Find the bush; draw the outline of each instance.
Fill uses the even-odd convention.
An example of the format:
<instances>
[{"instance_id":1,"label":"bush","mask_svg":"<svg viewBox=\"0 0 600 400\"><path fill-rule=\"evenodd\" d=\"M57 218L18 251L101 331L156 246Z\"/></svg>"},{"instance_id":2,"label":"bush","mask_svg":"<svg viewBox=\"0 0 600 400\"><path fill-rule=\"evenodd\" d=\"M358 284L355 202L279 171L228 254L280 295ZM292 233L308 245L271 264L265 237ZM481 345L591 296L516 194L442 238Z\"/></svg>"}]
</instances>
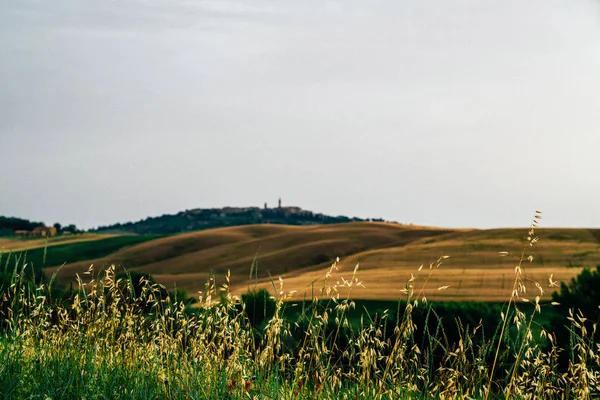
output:
<instances>
[{"instance_id":1,"label":"bush","mask_svg":"<svg viewBox=\"0 0 600 400\"><path fill-rule=\"evenodd\" d=\"M257 328L261 327L265 323L273 317L276 307L276 303L267 290L263 289L258 290L254 290L242 295L241 300L245 307L245 311L248 321L252 327Z\"/></svg>"},{"instance_id":2,"label":"bush","mask_svg":"<svg viewBox=\"0 0 600 400\"><path fill-rule=\"evenodd\" d=\"M561 354L560 363L561 370L567 368L569 361L574 362L575 350L574 344L581 340L585 331L591 336L587 339L597 343L600 338L599 332L595 329L595 325L600 321L600 265L594 270L586 268L576 277L567 284L561 283L560 292L553 293L553 301L559 303L555 313L551 314L549 321L549 329L555 334L556 341L567 351Z\"/></svg>"},{"instance_id":3,"label":"bush","mask_svg":"<svg viewBox=\"0 0 600 400\"><path fill-rule=\"evenodd\" d=\"M589 319L596 321L600 315L600 310L598 306L600 303L600 264L594 271L587 268L583 269L577 277L572 279L568 285L563 282L561 285L560 293L556 292L553 295L553 300L560 303L562 307L566 309L571 308L576 310L580 310L582 314Z\"/></svg>"}]
</instances>

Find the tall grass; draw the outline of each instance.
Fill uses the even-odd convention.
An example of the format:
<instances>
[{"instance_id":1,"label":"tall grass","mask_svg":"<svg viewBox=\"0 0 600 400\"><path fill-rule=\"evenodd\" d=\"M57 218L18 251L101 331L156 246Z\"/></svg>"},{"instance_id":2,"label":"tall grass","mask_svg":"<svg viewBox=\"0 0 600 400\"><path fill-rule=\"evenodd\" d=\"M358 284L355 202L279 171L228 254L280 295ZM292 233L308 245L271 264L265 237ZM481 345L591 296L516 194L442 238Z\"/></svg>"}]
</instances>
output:
<instances>
[{"instance_id":1,"label":"tall grass","mask_svg":"<svg viewBox=\"0 0 600 400\"><path fill-rule=\"evenodd\" d=\"M80 277L78 289L65 298L52 298L50 285L29 278L26 259L1 258L3 283L0 305L0 399L238 399L455 399L459 398L570 399L596 398L600 392L600 345L592 340L596 327L575 311L566 320L571 330L571 344L557 343L554 334L536 326L536 317L548 305L539 302L544 290L541 284L524 281L522 272L531 256L527 253L536 240L537 214L529 234L528 245L515 257L514 284L494 332L484 332L483 325L469 326L456 320L456 341L425 295L427 283L432 275L440 272L448 257L443 256L426 266L417 267L406 281L398 308L372 317L367 312L358 324L348 323L348 311L356 306L351 297L353 289L363 285L357 265L346 277L341 276L339 259L325 272L325 283L303 302L299 317L288 321L283 315L294 293L286 291L282 279L273 281L274 315L260 327L251 325L244 303L230 293L227 284L219 288L211 277L199 297L200 307L192 313L181 300L168 297L163 287L147 281L137 296L131 281L116 279L114 266L95 275L91 269ZM565 346L572 350L566 367L559 369L559 357ZM425 316L423 325L416 324L414 316L417 309Z\"/></svg>"}]
</instances>

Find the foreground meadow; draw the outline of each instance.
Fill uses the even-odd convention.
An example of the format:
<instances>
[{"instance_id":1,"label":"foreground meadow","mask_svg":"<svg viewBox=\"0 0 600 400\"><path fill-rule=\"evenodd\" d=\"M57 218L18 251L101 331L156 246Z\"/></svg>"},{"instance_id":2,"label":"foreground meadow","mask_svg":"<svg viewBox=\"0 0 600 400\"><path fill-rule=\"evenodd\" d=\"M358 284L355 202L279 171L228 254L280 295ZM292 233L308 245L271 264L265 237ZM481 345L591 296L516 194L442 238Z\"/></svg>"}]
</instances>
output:
<instances>
[{"instance_id":1,"label":"foreground meadow","mask_svg":"<svg viewBox=\"0 0 600 400\"><path fill-rule=\"evenodd\" d=\"M212 276L207 279L195 308L150 279L117 275L114 266L95 274L92 269L79 277L76 288L58 296L52 288L56 275L43 284L34 284L27 267L18 260L2 259L4 283L0 300L0 394L4 399L244 399L453 399L457 398L574 399L596 398L600 393L600 354L595 325L577 311L567 311L561 322L567 329L549 332L543 318L561 305L541 300L556 285L552 278L537 282L523 279L531 259L529 253L536 241L535 220L523 250L513 254L502 252L498 256L513 257L512 282L506 290L506 300L490 319L489 314L472 323L465 315L448 320L447 308L439 307L427 297L427 293L448 291L447 285L429 287L443 272L449 258L446 254L412 272L406 279L396 307L372 314L366 306L358 318L353 292L369 284L369 272L362 274L358 266L335 263L325 270L322 283L312 286L310 297L287 290L284 279L271 279L271 294L259 288L255 262L250 272L254 290L238 298L227 283L217 286ZM481 311L475 308L466 313L478 315Z\"/></svg>"}]
</instances>

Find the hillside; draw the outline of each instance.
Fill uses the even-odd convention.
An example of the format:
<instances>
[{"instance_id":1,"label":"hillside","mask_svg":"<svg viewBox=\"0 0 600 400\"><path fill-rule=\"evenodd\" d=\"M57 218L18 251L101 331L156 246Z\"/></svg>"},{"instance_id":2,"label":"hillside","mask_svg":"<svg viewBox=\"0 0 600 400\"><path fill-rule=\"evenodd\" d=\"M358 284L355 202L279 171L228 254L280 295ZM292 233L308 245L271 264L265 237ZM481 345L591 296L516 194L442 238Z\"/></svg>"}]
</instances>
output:
<instances>
[{"instance_id":1,"label":"hillside","mask_svg":"<svg viewBox=\"0 0 600 400\"><path fill-rule=\"evenodd\" d=\"M233 285L246 285L254 257L258 256L261 277L266 277L269 270L273 276L330 264L338 256L343 257L369 250L403 245L419 238L443 234L446 230L409 228L394 224L372 223L350 223L348 224L309 226L256 225L217 229L171 236L124 249L107 257L65 265L60 275L72 280L75 273L87 269L91 263L98 266L114 263L154 275L160 281L167 282L174 277L179 286L194 292L203 286L210 272L222 277L230 270Z\"/></svg>"},{"instance_id":2,"label":"hillside","mask_svg":"<svg viewBox=\"0 0 600 400\"><path fill-rule=\"evenodd\" d=\"M516 260L510 257L499 257L499 251L509 251L519 255L525 244L526 229L458 230L363 222L331 225L289 226L264 224L216 229L169 236L126 247L107 256L66 264L59 274L61 280L71 281L94 264L97 270L106 265L114 264L153 275L159 282L170 288L175 284L192 295L203 289L207 279L212 272L219 286L224 283L227 270L231 272L230 285L232 292L240 294L255 286L272 289L269 273L276 280L281 276L284 281L284 291L297 290L300 297L322 287L326 272L337 256L341 258L340 269L329 282L334 284L342 276L349 279L356 264L360 262L359 277L367 288L353 289L353 298L376 299L399 299L402 295L401 290L413 273L416 279L412 284L419 291L427 280L424 293L431 299L500 301L506 299L511 291ZM584 266L592 267L600 263L600 234L597 230L577 229L539 229L540 240L531 250L534 260L524 266L524 276L531 284L530 291L534 292L536 281L546 288L551 273L556 281L566 281L579 273ZM429 263L438 259L442 255L451 256L429 277ZM256 256L258 261L257 280L250 279L250 269ZM439 286L449 286L447 290L437 291ZM422 263L424 267L419 273L418 268ZM545 298L551 294L547 289Z\"/></svg>"},{"instance_id":3,"label":"hillside","mask_svg":"<svg viewBox=\"0 0 600 400\"><path fill-rule=\"evenodd\" d=\"M524 262L523 267L523 277L528 284L527 288L532 298L539 294L534 282L538 282L545 291L543 298L549 298L553 289L549 289L549 277L558 282L568 281L581 272L583 267L594 267L600 264L600 244L598 240L598 231L585 229L538 229L540 241L530 248L524 239L527 229L495 229L452 233L434 238L417 240L405 246L367 251L351 255L343 260L340 275L349 278L355 265L360 262L359 276L367 288L352 289L353 298L398 299L412 274L415 278L412 284L416 293L422 291L429 299L458 301L465 300L504 301L509 297L514 279L514 269L523 248L534 257L532 262ZM300 274L283 276L287 287L303 291L314 282L323 282L323 271L304 271ZM434 263L443 255L449 256L438 269L429 270L430 263ZM510 251L511 255L503 258L498 254L502 251ZM449 286L446 290L438 291L442 286ZM419 265L425 265L420 272ZM263 282L263 287L270 286Z\"/></svg>"},{"instance_id":4,"label":"hillside","mask_svg":"<svg viewBox=\"0 0 600 400\"><path fill-rule=\"evenodd\" d=\"M267 208L265 203L265 208L251 207L230 207L207 209L202 208L183 211L176 214L167 214L157 217L151 217L135 222L120 223L99 227L91 231L99 233L125 233L148 234L171 234L225 227L258 224L277 224L297 226L325 224L334 224L350 222L359 222L365 220L358 218L351 218L343 216L330 216L302 209L298 207L287 207Z\"/></svg>"}]
</instances>

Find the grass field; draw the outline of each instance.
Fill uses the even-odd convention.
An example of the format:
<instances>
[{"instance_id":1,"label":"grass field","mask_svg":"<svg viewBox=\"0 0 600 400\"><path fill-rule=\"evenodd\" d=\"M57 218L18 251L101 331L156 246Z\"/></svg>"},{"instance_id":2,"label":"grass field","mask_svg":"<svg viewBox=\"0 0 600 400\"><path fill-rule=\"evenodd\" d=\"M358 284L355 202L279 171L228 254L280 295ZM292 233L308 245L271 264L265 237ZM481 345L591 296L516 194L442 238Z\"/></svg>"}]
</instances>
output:
<instances>
[{"instance_id":1,"label":"grass field","mask_svg":"<svg viewBox=\"0 0 600 400\"><path fill-rule=\"evenodd\" d=\"M56 245L98 240L111 237L115 235L107 234L102 234L85 233L73 235L57 236L46 238L35 237L33 238L14 238L0 237L0 250L5 252L12 251L14 252L46 247L50 247Z\"/></svg>"},{"instance_id":2,"label":"grass field","mask_svg":"<svg viewBox=\"0 0 600 400\"><path fill-rule=\"evenodd\" d=\"M38 286L30 280L26 258L0 259L2 274L0 304L0 394L3 398L178 399L594 399L600 394L600 345L595 323L555 302L544 302L554 283L547 278L566 279L599 261L598 231L582 229L536 229L539 242L524 230L453 230L385 224L359 223L335 226L293 227L263 225L222 229L166 237L120 236L47 247L46 261L89 259L67 264L59 273L68 280L81 276L73 290L56 297L46 284ZM159 285L149 282L136 289L133 281L118 281L113 263L125 265L132 270L152 273L160 281L190 290L201 289L194 309L178 301ZM480 299L488 303L464 302L440 303L438 299ZM32 258L45 249L28 250ZM269 288L273 297L259 288ZM269 270L273 279L264 278Z\"/></svg>"},{"instance_id":3,"label":"grass field","mask_svg":"<svg viewBox=\"0 0 600 400\"><path fill-rule=\"evenodd\" d=\"M258 264L257 286L272 289L269 274L274 278L283 277L288 290L297 290L300 296L321 285L330 264L340 256L338 277L347 275L359 264L364 286L353 291L353 298L396 300L413 273L417 289L427 279L426 296L436 300L455 300L502 301L512 282L513 270L525 243L527 229L464 230L418 227L381 223L351 223L348 224L299 227L272 225L260 225L226 228L169 236L126 247L114 252L99 252L98 257L77 255L69 257L50 248L48 253L56 263L45 263L50 266L68 262L59 273L60 280L75 281L76 274L86 271L92 263L97 267L113 264L153 275L161 283L170 288L175 285L191 294L201 290L210 274L215 276L218 284L222 284L229 270L232 293L241 294L257 282L249 277L255 256ZM555 281L567 281L578 274L583 267L594 267L600 263L599 231L586 229L538 229L539 241L536 245L532 262L525 263L523 271L527 280L546 283L552 273ZM451 256L429 277L429 263L443 255ZM501 250L514 253L517 257L500 257ZM442 292L436 289L442 286L450 286ZM544 298L549 298L551 292L547 291Z\"/></svg>"},{"instance_id":4,"label":"grass field","mask_svg":"<svg viewBox=\"0 0 600 400\"><path fill-rule=\"evenodd\" d=\"M53 266L76 262L80 260L87 260L110 255L126 247L135 245L152 240L163 237L162 235L125 235L121 236L105 235L85 235L80 238L69 239L62 241L51 241L52 245L44 246L40 246L40 241L36 240L31 243L29 248L25 250L12 250L12 254L13 259L19 258L19 262L27 263L32 266L37 270L49 266Z\"/></svg>"},{"instance_id":5,"label":"grass field","mask_svg":"<svg viewBox=\"0 0 600 400\"><path fill-rule=\"evenodd\" d=\"M330 280L315 293L321 301L291 303L283 281L277 282L278 290L274 300L269 300L269 317L259 321L251 317L264 308L259 297L241 302L230 292L210 284L200 298L200 307L192 312L169 297L164 298L158 285L147 284L137 296L128 282L116 281L112 267L98 278L86 274L71 298L56 301L45 287L28 286L17 274L4 286L0 304L0 396L9 399L149 399L390 399L595 399L600 392L600 357L595 330L580 314L570 317L570 338L557 342L553 332L547 332L541 323L537 300L522 306L523 289L507 296L507 302L501 305L452 303L443 306L423 302L420 294L410 294L394 311L386 301L354 301L349 297L337 298L338 288L359 285L356 275L341 283ZM512 273L515 284L524 281L518 272ZM460 310L461 319L447 315ZM363 306L366 312L356 312Z\"/></svg>"}]
</instances>

